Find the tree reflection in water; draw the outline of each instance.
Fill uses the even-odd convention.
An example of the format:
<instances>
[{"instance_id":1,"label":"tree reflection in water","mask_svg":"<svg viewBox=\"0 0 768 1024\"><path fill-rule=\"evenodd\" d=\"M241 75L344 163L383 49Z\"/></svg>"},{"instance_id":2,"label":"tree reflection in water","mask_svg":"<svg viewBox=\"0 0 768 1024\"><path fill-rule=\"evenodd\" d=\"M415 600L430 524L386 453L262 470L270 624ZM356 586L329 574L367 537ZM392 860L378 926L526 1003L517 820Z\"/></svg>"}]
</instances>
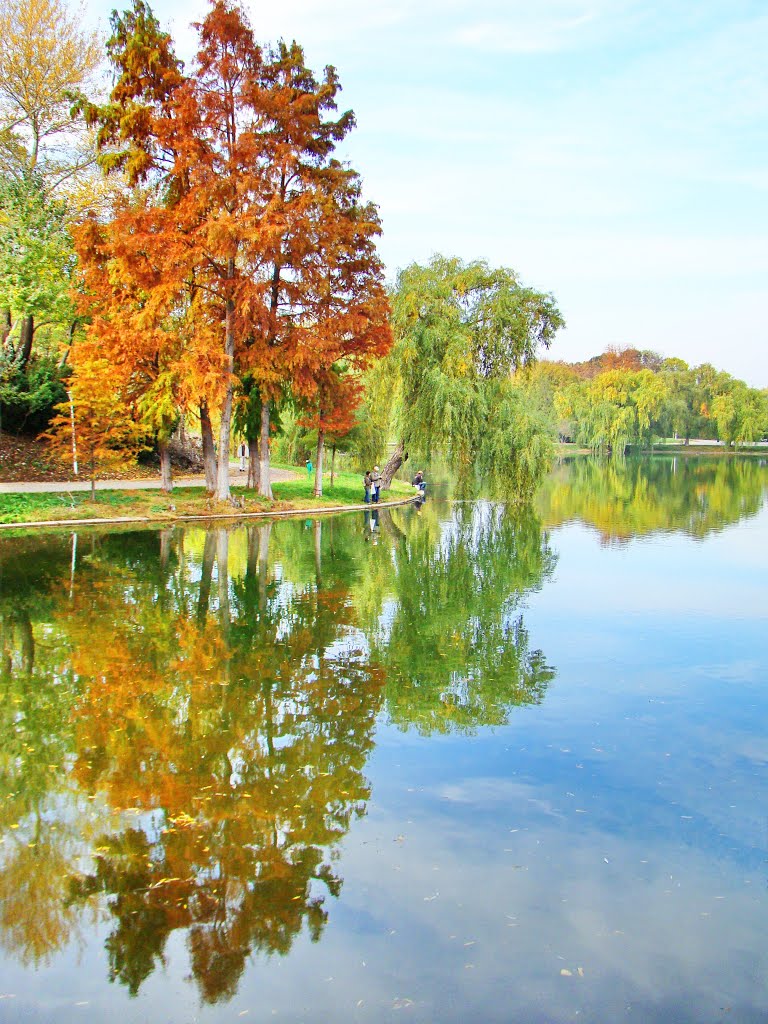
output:
<instances>
[{"instance_id":1,"label":"tree reflection in water","mask_svg":"<svg viewBox=\"0 0 768 1024\"><path fill-rule=\"evenodd\" d=\"M179 928L186 934L193 976L206 1003L232 998L250 954L286 954L303 928L316 942L328 918L327 900L341 891L337 851L354 818L364 814L372 792L364 774L380 712L403 728L442 732L502 723L514 705L540 700L553 674L540 651L530 651L520 601L552 571L553 557L534 516L506 517L500 506L458 506L442 520L435 507L379 514L373 545L371 523L355 517L230 529L145 531L0 542L0 626L2 706L0 757L4 782L0 942L25 964L47 960L100 917L112 923L107 941L110 975L135 993L164 957L168 936Z\"/></svg>"},{"instance_id":2,"label":"tree reflection in water","mask_svg":"<svg viewBox=\"0 0 768 1024\"><path fill-rule=\"evenodd\" d=\"M660 455L652 458L600 459L590 457L565 459L547 480L537 496L536 505L546 527L558 526L567 522L580 521L596 527L605 544L627 544L632 538L659 532L682 532L699 539L758 512L768 487L768 466L763 458L725 456L715 459Z\"/></svg>"}]
</instances>

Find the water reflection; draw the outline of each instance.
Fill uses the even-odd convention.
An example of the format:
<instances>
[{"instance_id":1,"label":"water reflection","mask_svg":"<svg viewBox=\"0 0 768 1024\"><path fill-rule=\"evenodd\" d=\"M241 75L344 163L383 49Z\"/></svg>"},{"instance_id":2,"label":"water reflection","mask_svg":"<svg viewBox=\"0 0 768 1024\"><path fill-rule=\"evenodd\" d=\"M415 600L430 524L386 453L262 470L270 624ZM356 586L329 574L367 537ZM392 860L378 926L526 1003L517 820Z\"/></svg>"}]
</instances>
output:
<instances>
[{"instance_id":1,"label":"water reflection","mask_svg":"<svg viewBox=\"0 0 768 1024\"><path fill-rule=\"evenodd\" d=\"M447 519L427 504L422 510L236 528L145 531L0 541L0 717L0 828L0 944L26 966L46 963L73 940L86 944L97 925L106 927L109 976L133 994L165 959L172 932L184 933L193 977L205 1003L232 998L250 954L287 954L300 932L319 940L342 883L338 850L354 819L364 815L372 792L364 773L381 711L400 726L426 732L466 731L506 721L512 707L541 700L553 673L541 651L531 650L520 607L553 568L553 556L534 516L512 518L493 505L458 506Z\"/></svg>"},{"instance_id":2,"label":"water reflection","mask_svg":"<svg viewBox=\"0 0 768 1024\"><path fill-rule=\"evenodd\" d=\"M635 537L661 532L681 532L700 538L759 512L768 488L768 466L764 459L727 457L710 459L682 456L657 456L651 459L600 460L593 458L565 459L545 483L537 497L537 507L546 526L559 526L566 522L581 521L595 527L605 543L624 543Z\"/></svg>"}]
</instances>

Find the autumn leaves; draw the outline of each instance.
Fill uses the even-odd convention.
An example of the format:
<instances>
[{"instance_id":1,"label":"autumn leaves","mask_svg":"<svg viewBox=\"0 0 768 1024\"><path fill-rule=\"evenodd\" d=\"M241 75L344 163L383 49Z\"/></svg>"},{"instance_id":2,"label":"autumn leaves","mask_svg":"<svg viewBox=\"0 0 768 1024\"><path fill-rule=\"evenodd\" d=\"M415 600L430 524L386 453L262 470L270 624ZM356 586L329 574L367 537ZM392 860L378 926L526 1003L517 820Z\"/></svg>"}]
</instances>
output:
<instances>
[{"instance_id":1,"label":"autumn leaves","mask_svg":"<svg viewBox=\"0 0 768 1024\"><path fill-rule=\"evenodd\" d=\"M303 52L296 43L266 50L257 43L240 7L218 0L197 28L199 49L188 72L174 54L172 41L143 0L135 0L132 9L114 16L107 51L115 82L106 104L79 101L86 120L97 131L98 161L107 174L123 177L124 185L108 216L91 216L76 230L75 245L82 272L81 315L86 323L84 335L72 348L74 403L81 422L89 422L94 389L78 385L106 363L104 390L112 396L116 422L130 418L145 436L155 437L162 457L179 415L200 416L209 483L221 501L229 497L229 454L234 415L238 407L256 469L258 491L269 496L269 437L274 408L290 401L319 433L349 429L360 394L359 375L391 346L383 270L374 245L381 228L375 206L363 200L359 175L334 156L335 147L355 125L352 112L337 114L338 79L330 67L319 80L305 65ZM58 426L63 438L69 430L64 416Z\"/></svg>"}]
</instances>

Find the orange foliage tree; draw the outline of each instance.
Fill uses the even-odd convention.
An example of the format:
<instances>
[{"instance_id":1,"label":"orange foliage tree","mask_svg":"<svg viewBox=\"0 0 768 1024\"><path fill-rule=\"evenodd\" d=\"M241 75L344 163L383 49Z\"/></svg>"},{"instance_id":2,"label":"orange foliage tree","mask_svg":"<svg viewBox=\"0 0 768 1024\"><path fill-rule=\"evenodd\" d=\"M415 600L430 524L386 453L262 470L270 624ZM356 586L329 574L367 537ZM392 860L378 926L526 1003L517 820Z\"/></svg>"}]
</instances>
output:
<instances>
[{"instance_id":1,"label":"orange foliage tree","mask_svg":"<svg viewBox=\"0 0 768 1024\"><path fill-rule=\"evenodd\" d=\"M114 364L90 351L79 356L69 392L69 401L57 406L57 414L51 422L50 432L45 435L51 442L53 454L61 461L72 464L76 476L84 466L91 483L91 497L95 500L95 485L97 479L123 467L134 458L142 447L142 430L134 415Z\"/></svg>"},{"instance_id":2,"label":"orange foliage tree","mask_svg":"<svg viewBox=\"0 0 768 1024\"><path fill-rule=\"evenodd\" d=\"M159 378L179 384L170 391L179 405L200 404L204 452L212 453L211 419L220 423L215 488L218 499L229 497L229 457L234 395L246 376L255 381L261 408L259 447L260 493L269 496L269 426L272 406L287 390L303 402L315 396L323 373L342 355L361 352L363 361L386 351L389 341L381 267L373 242L380 230L376 208L361 201L358 175L331 157L335 146L355 124L351 111L330 119L339 85L332 67L319 82L304 64L303 51L295 44L267 52L258 46L240 7L217 0L197 28L200 47L190 74L183 73L169 38L142 0L135 0L131 10L113 17L108 53L117 77L108 105L83 105L87 120L99 127L100 160L106 171L123 171L134 190L95 239L93 229L78 233L78 254L86 272L91 328L108 357L119 357L135 384L139 363L146 383L144 410L152 409ZM94 306L109 313L94 317Z\"/></svg>"}]
</instances>

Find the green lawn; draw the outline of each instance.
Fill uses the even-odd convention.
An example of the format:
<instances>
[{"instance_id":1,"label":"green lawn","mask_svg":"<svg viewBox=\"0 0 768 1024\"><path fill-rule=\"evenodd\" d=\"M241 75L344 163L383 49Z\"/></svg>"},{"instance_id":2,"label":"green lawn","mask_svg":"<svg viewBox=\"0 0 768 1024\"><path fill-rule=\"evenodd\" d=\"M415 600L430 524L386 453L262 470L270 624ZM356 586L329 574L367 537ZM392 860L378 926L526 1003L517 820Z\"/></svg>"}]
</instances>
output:
<instances>
[{"instance_id":1,"label":"green lawn","mask_svg":"<svg viewBox=\"0 0 768 1024\"><path fill-rule=\"evenodd\" d=\"M273 485L274 501L263 499L242 487L232 487L233 497L242 502L244 508L234 508L231 503L217 501L207 496L202 488L178 487L168 496L157 490L123 490L97 491L96 501L92 501L90 492L0 494L0 523L6 524L54 520L89 519L97 520L118 517L146 518L159 521L172 521L183 516L232 516L257 512L271 512L277 514L297 509L313 509L360 504L364 501L361 474L337 474L331 489L328 476L324 478L324 494L320 499L313 496L314 479L296 467L303 474L296 480L278 482ZM383 497L384 501L406 497L413 493L412 487L400 481L394 481L390 492Z\"/></svg>"}]
</instances>

